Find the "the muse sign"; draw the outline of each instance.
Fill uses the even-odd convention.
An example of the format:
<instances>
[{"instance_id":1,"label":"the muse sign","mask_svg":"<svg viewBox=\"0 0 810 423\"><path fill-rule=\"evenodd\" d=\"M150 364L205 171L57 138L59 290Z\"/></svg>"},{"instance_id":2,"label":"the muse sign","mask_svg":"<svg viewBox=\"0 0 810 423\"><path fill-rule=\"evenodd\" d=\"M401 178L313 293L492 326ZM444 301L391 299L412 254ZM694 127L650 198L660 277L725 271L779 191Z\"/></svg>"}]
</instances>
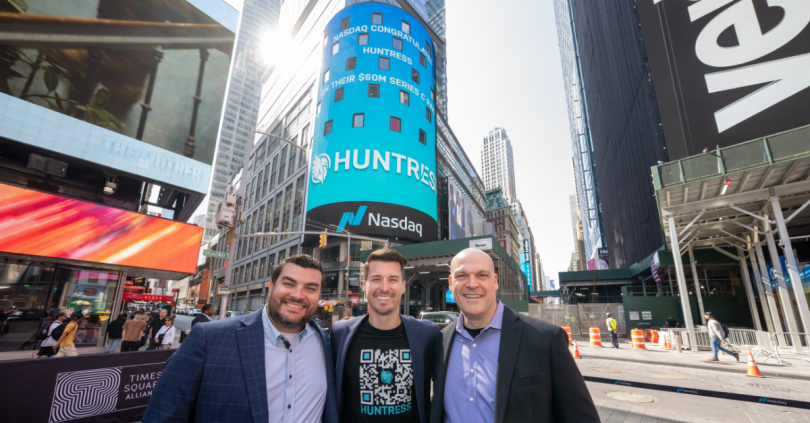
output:
<instances>
[{"instance_id":1,"label":"the muse sign","mask_svg":"<svg viewBox=\"0 0 810 423\"><path fill-rule=\"evenodd\" d=\"M641 19L670 158L675 159L699 153L705 148L723 147L805 125L810 124L810 22L810 0L645 0L638 2Z\"/></svg>"}]
</instances>

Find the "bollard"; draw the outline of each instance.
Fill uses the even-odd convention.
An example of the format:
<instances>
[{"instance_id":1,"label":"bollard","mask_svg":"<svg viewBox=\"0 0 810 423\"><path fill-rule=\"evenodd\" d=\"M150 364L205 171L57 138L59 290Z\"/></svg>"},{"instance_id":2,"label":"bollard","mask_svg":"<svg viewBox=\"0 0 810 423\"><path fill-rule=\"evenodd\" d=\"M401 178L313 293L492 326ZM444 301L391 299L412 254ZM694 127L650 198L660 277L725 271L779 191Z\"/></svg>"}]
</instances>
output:
<instances>
[{"instance_id":1,"label":"bollard","mask_svg":"<svg viewBox=\"0 0 810 423\"><path fill-rule=\"evenodd\" d=\"M631 332L632 344L632 348L634 349L647 350L644 342L644 331L639 329L633 329Z\"/></svg>"},{"instance_id":2,"label":"bollard","mask_svg":"<svg viewBox=\"0 0 810 423\"><path fill-rule=\"evenodd\" d=\"M565 331L567 334L569 342L569 345L573 345L572 344L571 330L569 326L562 326L562 327Z\"/></svg>"},{"instance_id":3,"label":"bollard","mask_svg":"<svg viewBox=\"0 0 810 423\"><path fill-rule=\"evenodd\" d=\"M601 341L600 329L598 327L594 326L589 329L590 345L593 346L597 346L601 347L602 346Z\"/></svg>"}]
</instances>

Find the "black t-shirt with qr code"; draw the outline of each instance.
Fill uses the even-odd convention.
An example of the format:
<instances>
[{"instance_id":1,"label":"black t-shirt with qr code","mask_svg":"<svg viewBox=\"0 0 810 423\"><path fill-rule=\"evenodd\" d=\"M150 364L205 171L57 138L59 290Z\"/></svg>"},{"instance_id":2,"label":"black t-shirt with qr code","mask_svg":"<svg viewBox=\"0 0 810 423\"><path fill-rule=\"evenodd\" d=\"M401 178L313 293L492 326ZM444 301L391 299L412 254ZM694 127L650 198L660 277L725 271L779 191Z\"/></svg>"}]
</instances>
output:
<instances>
[{"instance_id":1,"label":"black t-shirt with qr code","mask_svg":"<svg viewBox=\"0 0 810 423\"><path fill-rule=\"evenodd\" d=\"M344 421L368 423L372 422L399 423L419 421L415 392L410 350L406 332L403 324L392 330L377 330L365 319L360 325L350 344L346 358L343 376L344 397L346 401L344 412Z\"/></svg>"}]
</instances>

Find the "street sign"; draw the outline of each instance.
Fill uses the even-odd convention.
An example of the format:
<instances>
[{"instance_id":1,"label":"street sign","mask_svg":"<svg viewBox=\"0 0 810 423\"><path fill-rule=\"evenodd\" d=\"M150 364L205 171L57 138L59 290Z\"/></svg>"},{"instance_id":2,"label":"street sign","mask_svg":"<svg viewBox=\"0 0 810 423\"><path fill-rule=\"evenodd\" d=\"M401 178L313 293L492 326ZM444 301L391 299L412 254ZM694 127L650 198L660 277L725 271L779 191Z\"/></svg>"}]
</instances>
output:
<instances>
[{"instance_id":1,"label":"street sign","mask_svg":"<svg viewBox=\"0 0 810 423\"><path fill-rule=\"evenodd\" d=\"M203 252L203 255L209 257L221 259L224 259L228 257L228 253L227 252L223 252L205 249Z\"/></svg>"},{"instance_id":2,"label":"street sign","mask_svg":"<svg viewBox=\"0 0 810 423\"><path fill-rule=\"evenodd\" d=\"M217 290L217 295L230 294L230 287L226 287L222 285L218 285Z\"/></svg>"}]
</instances>

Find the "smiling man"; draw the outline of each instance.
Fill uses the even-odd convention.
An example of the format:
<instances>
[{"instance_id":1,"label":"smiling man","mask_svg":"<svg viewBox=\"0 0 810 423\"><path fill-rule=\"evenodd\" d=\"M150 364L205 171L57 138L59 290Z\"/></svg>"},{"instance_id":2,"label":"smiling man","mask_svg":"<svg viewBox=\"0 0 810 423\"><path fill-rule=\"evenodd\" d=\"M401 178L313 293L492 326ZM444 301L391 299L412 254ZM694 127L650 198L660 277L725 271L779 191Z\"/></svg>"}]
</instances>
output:
<instances>
[{"instance_id":1,"label":"smiling man","mask_svg":"<svg viewBox=\"0 0 810 423\"><path fill-rule=\"evenodd\" d=\"M462 313L459 318L441 331L436 352L434 371L434 392L430 422L474 423L529 422L601 422L583 379L568 349L568 337L561 328L513 311L497 299L498 280L491 257L480 249L465 249L452 259L449 286Z\"/></svg>"},{"instance_id":2,"label":"smiling man","mask_svg":"<svg viewBox=\"0 0 810 423\"><path fill-rule=\"evenodd\" d=\"M341 421L370 423L375 422L396 423L427 422L430 416L431 373L433 366L433 356L439 331L436 324L399 314L401 298L405 289L404 270L407 260L400 252L384 248L370 254L365 264L364 290L368 306L368 315L337 322L331 328L333 355L336 361L335 369L336 395Z\"/></svg>"},{"instance_id":3,"label":"smiling man","mask_svg":"<svg viewBox=\"0 0 810 423\"><path fill-rule=\"evenodd\" d=\"M322 271L320 264L309 255L296 255L283 260L272 272L266 308L259 312L200 325L191 332L179 349L169 360L152 394L143 422L274 422L295 423L338 422L334 392L332 350L329 338L311 319L316 310L321 291Z\"/></svg>"}]
</instances>

